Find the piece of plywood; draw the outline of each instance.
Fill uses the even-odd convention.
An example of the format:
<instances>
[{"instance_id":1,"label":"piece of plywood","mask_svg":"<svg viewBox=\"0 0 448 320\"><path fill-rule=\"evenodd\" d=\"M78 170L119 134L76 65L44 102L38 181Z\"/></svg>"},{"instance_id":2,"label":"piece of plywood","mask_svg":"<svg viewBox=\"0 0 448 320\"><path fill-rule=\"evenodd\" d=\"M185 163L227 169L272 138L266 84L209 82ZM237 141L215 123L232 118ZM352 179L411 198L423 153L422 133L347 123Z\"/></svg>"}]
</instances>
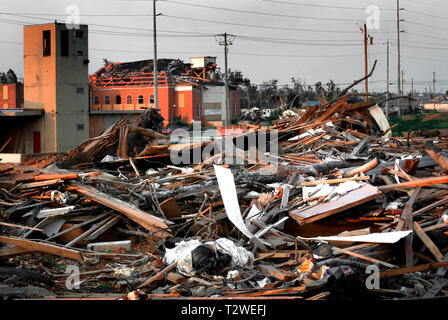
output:
<instances>
[{"instance_id":1,"label":"piece of plywood","mask_svg":"<svg viewBox=\"0 0 448 320\"><path fill-rule=\"evenodd\" d=\"M322 203L299 210L291 211L289 215L301 225L316 221L359 205L382 196L381 192L379 192L377 188L369 184L367 184L357 189L349 192L345 195L340 197L339 200Z\"/></svg>"}]
</instances>

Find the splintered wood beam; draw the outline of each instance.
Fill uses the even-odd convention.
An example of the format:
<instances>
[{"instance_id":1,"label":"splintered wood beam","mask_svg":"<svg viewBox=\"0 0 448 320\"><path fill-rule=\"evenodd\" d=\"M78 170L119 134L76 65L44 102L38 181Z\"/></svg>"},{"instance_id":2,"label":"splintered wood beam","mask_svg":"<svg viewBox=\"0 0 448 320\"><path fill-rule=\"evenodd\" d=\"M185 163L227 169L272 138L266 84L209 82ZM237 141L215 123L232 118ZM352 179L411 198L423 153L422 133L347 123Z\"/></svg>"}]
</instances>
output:
<instances>
[{"instance_id":1,"label":"splintered wood beam","mask_svg":"<svg viewBox=\"0 0 448 320\"><path fill-rule=\"evenodd\" d=\"M348 250L339 248L333 246L333 251L334 249L336 253L347 254L358 258L364 260L377 264L380 264L385 266L389 268L398 268L398 266L379 260L374 258L365 256Z\"/></svg>"},{"instance_id":2,"label":"splintered wood beam","mask_svg":"<svg viewBox=\"0 0 448 320\"><path fill-rule=\"evenodd\" d=\"M330 184L337 184L349 181L363 181L368 180L371 178L368 176L360 176L362 177L351 178L331 179L327 180L309 181L303 182L302 181L301 186L315 186L323 183Z\"/></svg>"},{"instance_id":3,"label":"splintered wood beam","mask_svg":"<svg viewBox=\"0 0 448 320\"><path fill-rule=\"evenodd\" d=\"M148 286L154 282L157 281L164 279L165 274L170 271L174 269L177 265L177 261L176 263L173 263L166 267L149 278L140 285L138 287L139 289Z\"/></svg>"},{"instance_id":4,"label":"splintered wood beam","mask_svg":"<svg viewBox=\"0 0 448 320\"><path fill-rule=\"evenodd\" d=\"M41 181L58 179L65 180L75 180L79 177L77 173L68 173L66 174L42 174L34 177L34 180L37 181Z\"/></svg>"},{"instance_id":5,"label":"splintered wood beam","mask_svg":"<svg viewBox=\"0 0 448 320\"><path fill-rule=\"evenodd\" d=\"M43 230L41 229L25 226L13 224L4 222L0 222L0 226L1 225L8 227L18 228L30 230L42 232Z\"/></svg>"},{"instance_id":6,"label":"splintered wood beam","mask_svg":"<svg viewBox=\"0 0 448 320\"><path fill-rule=\"evenodd\" d=\"M60 256L78 261L83 262L83 258L79 251L74 250L60 247L58 246L27 240L20 238L0 236L0 242L16 245L17 246L32 251L36 251L50 254Z\"/></svg>"},{"instance_id":7,"label":"splintered wood beam","mask_svg":"<svg viewBox=\"0 0 448 320\"><path fill-rule=\"evenodd\" d=\"M415 179L415 180L391 185L379 186L378 189L383 192L395 191L395 190L399 189L403 189L419 187L434 185L439 184L443 184L448 183L448 176L441 176L439 177L432 177L424 179Z\"/></svg>"},{"instance_id":8,"label":"splintered wood beam","mask_svg":"<svg viewBox=\"0 0 448 320\"><path fill-rule=\"evenodd\" d=\"M359 167L345 173L345 176L352 177L358 174L367 172L373 169L378 166L379 163L377 158L374 158L374 159L367 163Z\"/></svg>"},{"instance_id":9,"label":"splintered wood beam","mask_svg":"<svg viewBox=\"0 0 448 320\"><path fill-rule=\"evenodd\" d=\"M444 261L440 262L437 262L420 265L417 266L407 267L396 269L391 269L380 272L380 277L383 278L391 277L399 275L412 273L429 271L429 270L442 268L448 266L448 261Z\"/></svg>"},{"instance_id":10,"label":"splintered wood beam","mask_svg":"<svg viewBox=\"0 0 448 320\"><path fill-rule=\"evenodd\" d=\"M413 230L413 216L412 212L413 206L418 196L421 191L421 187L414 190L410 198L407 202L401 216L401 220L398 224L396 230L401 232L403 225L409 230ZM405 238L406 266L413 266L413 251L412 247L413 241L413 235L411 234Z\"/></svg>"},{"instance_id":11,"label":"splintered wood beam","mask_svg":"<svg viewBox=\"0 0 448 320\"><path fill-rule=\"evenodd\" d=\"M303 286L299 286L301 287L294 287L286 288L274 289L262 290L253 292L245 293L237 294L239 293L231 293L226 295L226 296L235 297L250 297L269 296L273 296L282 294L293 293L303 292L306 291L307 287Z\"/></svg>"},{"instance_id":12,"label":"splintered wood beam","mask_svg":"<svg viewBox=\"0 0 448 320\"><path fill-rule=\"evenodd\" d=\"M20 185L19 188L19 189L23 190L24 189L39 188L47 186L55 185L59 183L61 183L64 181L61 179L50 179L52 180L47 180L29 183Z\"/></svg>"},{"instance_id":13,"label":"splintered wood beam","mask_svg":"<svg viewBox=\"0 0 448 320\"><path fill-rule=\"evenodd\" d=\"M443 261L444 257L443 255L438 248L429 237L423 230L417 222L414 222L414 231L437 260L438 262Z\"/></svg>"},{"instance_id":14,"label":"splintered wood beam","mask_svg":"<svg viewBox=\"0 0 448 320\"><path fill-rule=\"evenodd\" d=\"M293 279L299 277L299 275L291 276L293 275L287 274L278 269L273 266L269 265L258 265L257 268L258 269L262 272L268 274L277 279L281 281L288 281Z\"/></svg>"},{"instance_id":15,"label":"splintered wood beam","mask_svg":"<svg viewBox=\"0 0 448 320\"><path fill-rule=\"evenodd\" d=\"M75 191L89 199L115 210L123 214L144 228L163 238L167 238L171 236L168 225L172 222L157 217L143 211L119 199L115 198L92 187L75 182L70 183L75 189Z\"/></svg>"},{"instance_id":16,"label":"splintered wood beam","mask_svg":"<svg viewBox=\"0 0 448 320\"><path fill-rule=\"evenodd\" d=\"M345 97L339 101L334 105L329 108L321 115L314 121L316 122L320 122L325 120L332 115L338 111L345 103L348 97L347 95L346 97Z\"/></svg>"}]
</instances>

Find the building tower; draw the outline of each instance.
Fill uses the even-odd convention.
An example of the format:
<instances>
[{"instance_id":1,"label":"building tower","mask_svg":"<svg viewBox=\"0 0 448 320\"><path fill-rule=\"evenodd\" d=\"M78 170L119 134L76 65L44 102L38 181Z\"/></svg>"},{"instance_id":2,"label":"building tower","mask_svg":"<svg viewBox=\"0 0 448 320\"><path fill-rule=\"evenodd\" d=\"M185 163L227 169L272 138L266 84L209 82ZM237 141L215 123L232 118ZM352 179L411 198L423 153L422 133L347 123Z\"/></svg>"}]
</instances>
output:
<instances>
[{"instance_id":1,"label":"building tower","mask_svg":"<svg viewBox=\"0 0 448 320\"><path fill-rule=\"evenodd\" d=\"M88 77L88 25L82 25L74 29L68 28L66 24L56 22L52 24L24 26L24 109L44 110L44 115L34 122L27 131L25 149L29 152L36 149L36 144L40 146L43 153L62 152L68 151L85 141L89 138L89 100Z\"/></svg>"}]
</instances>

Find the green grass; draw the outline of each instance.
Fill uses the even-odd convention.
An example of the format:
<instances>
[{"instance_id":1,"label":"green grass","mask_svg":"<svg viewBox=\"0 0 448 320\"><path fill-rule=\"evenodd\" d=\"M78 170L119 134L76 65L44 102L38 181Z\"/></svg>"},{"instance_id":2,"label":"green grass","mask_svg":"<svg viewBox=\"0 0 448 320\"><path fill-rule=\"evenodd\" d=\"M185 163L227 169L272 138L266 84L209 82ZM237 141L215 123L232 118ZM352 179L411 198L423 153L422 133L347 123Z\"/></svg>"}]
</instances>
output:
<instances>
[{"instance_id":1,"label":"green grass","mask_svg":"<svg viewBox=\"0 0 448 320\"><path fill-rule=\"evenodd\" d=\"M410 131L427 130L444 129L448 129L448 120L435 119L427 121L422 121L424 117L435 113L421 113L415 115L415 119L411 120L405 120L400 117L389 118L389 122L391 126L398 124L392 131L393 136L403 136L405 132Z\"/></svg>"}]
</instances>

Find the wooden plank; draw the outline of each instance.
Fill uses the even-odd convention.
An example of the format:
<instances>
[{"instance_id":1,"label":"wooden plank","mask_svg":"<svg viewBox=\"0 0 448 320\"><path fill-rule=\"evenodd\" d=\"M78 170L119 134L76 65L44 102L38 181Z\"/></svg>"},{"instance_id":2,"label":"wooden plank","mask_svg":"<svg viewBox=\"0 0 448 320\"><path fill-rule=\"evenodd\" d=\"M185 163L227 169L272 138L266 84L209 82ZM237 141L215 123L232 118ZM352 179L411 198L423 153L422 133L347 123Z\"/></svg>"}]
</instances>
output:
<instances>
[{"instance_id":1,"label":"wooden plank","mask_svg":"<svg viewBox=\"0 0 448 320\"><path fill-rule=\"evenodd\" d=\"M414 231L421 240L439 262L443 261L444 257L443 255L438 248L429 237L423 230L417 222L414 222Z\"/></svg>"},{"instance_id":2,"label":"wooden plank","mask_svg":"<svg viewBox=\"0 0 448 320\"><path fill-rule=\"evenodd\" d=\"M257 265L257 269L264 273L268 274L281 281L287 281L291 280L300 276L300 275L293 276L289 274L284 273L276 268L270 265Z\"/></svg>"},{"instance_id":3,"label":"wooden plank","mask_svg":"<svg viewBox=\"0 0 448 320\"><path fill-rule=\"evenodd\" d=\"M413 206L418 196L421 191L421 187L415 189L412 194L410 198L407 202L401 216L401 220L398 224L396 230L401 231L403 223L407 230L413 230L413 214L412 212ZM412 249L413 241L413 235L411 234L405 238L405 242L406 264L408 266L413 266L413 247Z\"/></svg>"},{"instance_id":4,"label":"wooden plank","mask_svg":"<svg viewBox=\"0 0 448 320\"><path fill-rule=\"evenodd\" d=\"M150 285L151 284L156 281L161 280L163 279L166 273L172 270L177 266L177 262L172 264L171 264L160 271L145 281L145 282L138 286L139 289Z\"/></svg>"},{"instance_id":5,"label":"wooden plank","mask_svg":"<svg viewBox=\"0 0 448 320\"><path fill-rule=\"evenodd\" d=\"M438 177L432 177L424 179L416 179L412 181L405 182L391 185L387 185L378 187L379 190L383 192L394 191L398 189L403 189L419 187L434 185L439 184L443 184L448 183L448 176L442 176Z\"/></svg>"},{"instance_id":6,"label":"wooden plank","mask_svg":"<svg viewBox=\"0 0 448 320\"><path fill-rule=\"evenodd\" d=\"M117 211L123 214L141 226L150 231L163 238L167 238L171 236L170 232L165 230L169 230L168 224L171 224L171 222L154 216L130 205L127 203L99 191L92 187L73 182L71 185L75 188L76 192L80 193L87 198L92 200Z\"/></svg>"},{"instance_id":7,"label":"wooden plank","mask_svg":"<svg viewBox=\"0 0 448 320\"><path fill-rule=\"evenodd\" d=\"M437 270L437 275L440 277L445 277L446 273L448 272L448 268L446 267L444 267ZM448 252L446 252L444 259L444 261L448 261Z\"/></svg>"},{"instance_id":8,"label":"wooden plank","mask_svg":"<svg viewBox=\"0 0 448 320\"><path fill-rule=\"evenodd\" d=\"M64 174L42 174L34 177L34 180L37 181L42 181L59 179L64 180L75 180L79 177L77 173L66 173Z\"/></svg>"},{"instance_id":9,"label":"wooden plank","mask_svg":"<svg viewBox=\"0 0 448 320\"><path fill-rule=\"evenodd\" d=\"M55 185L64 181L59 179L58 179L55 179L51 180L47 180L43 181L35 182L30 183L19 186L19 189L24 190L22 189L38 188Z\"/></svg>"},{"instance_id":10,"label":"wooden plank","mask_svg":"<svg viewBox=\"0 0 448 320\"><path fill-rule=\"evenodd\" d=\"M95 231L90 234L85 240L92 241L90 240L94 240L112 227L117 223L119 222L121 218L120 216L117 216L113 218L104 225L100 227Z\"/></svg>"},{"instance_id":11,"label":"wooden plank","mask_svg":"<svg viewBox=\"0 0 448 320\"><path fill-rule=\"evenodd\" d=\"M15 247L5 248L1 248L0 251L0 259L6 259L15 256L15 255L24 254L31 252L29 249L24 248L16 246Z\"/></svg>"},{"instance_id":12,"label":"wooden plank","mask_svg":"<svg viewBox=\"0 0 448 320\"><path fill-rule=\"evenodd\" d=\"M50 254L64 257L83 262L83 259L79 251L63 248L53 245L37 242L32 241L19 238L0 236L0 242L6 243L13 244L20 247L28 249L31 251L36 251Z\"/></svg>"},{"instance_id":13,"label":"wooden plank","mask_svg":"<svg viewBox=\"0 0 448 320\"><path fill-rule=\"evenodd\" d=\"M182 275L178 273L174 272L169 272L167 276L167 280L176 284L183 284L186 280L186 278Z\"/></svg>"},{"instance_id":14,"label":"wooden plank","mask_svg":"<svg viewBox=\"0 0 448 320\"><path fill-rule=\"evenodd\" d=\"M4 222L0 222L0 226L1 225L9 227L25 229L29 230L38 231L42 232L43 230L41 229L25 226L13 224Z\"/></svg>"},{"instance_id":15,"label":"wooden plank","mask_svg":"<svg viewBox=\"0 0 448 320\"><path fill-rule=\"evenodd\" d=\"M331 179L327 180L309 181L303 182L302 181L301 186L314 186L318 185L322 183L331 184L337 184L349 181L363 181L368 180L371 178L368 176L363 176L361 177L351 178Z\"/></svg>"},{"instance_id":16,"label":"wooden plank","mask_svg":"<svg viewBox=\"0 0 448 320\"><path fill-rule=\"evenodd\" d=\"M348 250L335 247L332 248L337 252L335 253L342 253L350 255L367 261L374 263L383 265L389 268L398 268L398 266L379 260L374 258L365 256Z\"/></svg>"},{"instance_id":17,"label":"wooden plank","mask_svg":"<svg viewBox=\"0 0 448 320\"><path fill-rule=\"evenodd\" d=\"M420 209L415 211L413 214L414 216L427 212L427 211L432 209L438 206L448 203L448 197L446 197L442 199L431 204Z\"/></svg>"},{"instance_id":18,"label":"wooden plank","mask_svg":"<svg viewBox=\"0 0 448 320\"><path fill-rule=\"evenodd\" d=\"M381 192L379 192L377 188L369 184L367 184L362 187L347 193L346 195L342 196L336 201L327 202L308 207L302 210L291 211L289 215L301 225L316 221L337 213L359 205L382 196Z\"/></svg>"},{"instance_id":19,"label":"wooden plank","mask_svg":"<svg viewBox=\"0 0 448 320\"><path fill-rule=\"evenodd\" d=\"M336 104L330 107L322 114L314 121L316 122L320 122L325 120L332 115L337 112L339 108L341 108L345 103L348 97L347 95L346 97L345 97L337 102L336 103Z\"/></svg>"},{"instance_id":20,"label":"wooden plank","mask_svg":"<svg viewBox=\"0 0 448 320\"><path fill-rule=\"evenodd\" d=\"M448 266L448 261L441 261L443 262L438 262L425 264L416 266L400 268L398 269L391 269L380 272L380 277L384 278L389 277L391 277L404 274L429 271L429 270L442 268Z\"/></svg>"},{"instance_id":21,"label":"wooden plank","mask_svg":"<svg viewBox=\"0 0 448 320\"><path fill-rule=\"evenodd\" d=\"M269 296L274 296L282 294L293 293L303 292L307 289L304 285L299 287L295 287L276 289L263 290L254 292L238 294L228 294L225 296L238 297L248 297Z\"/></svg>"},{"instance_id":22,"label":"wooden plank","mask_svg":"<svg viewBox=\"0 0 448 320\"><path fill-rule=\"evenodd\" d=\"M434 297L439 293L441 289L447 285L448 285L448 279L436 279L436 282L433 287L432 287L424 294L423 298L430 298Z\"/></svg>"}]
</instances>

